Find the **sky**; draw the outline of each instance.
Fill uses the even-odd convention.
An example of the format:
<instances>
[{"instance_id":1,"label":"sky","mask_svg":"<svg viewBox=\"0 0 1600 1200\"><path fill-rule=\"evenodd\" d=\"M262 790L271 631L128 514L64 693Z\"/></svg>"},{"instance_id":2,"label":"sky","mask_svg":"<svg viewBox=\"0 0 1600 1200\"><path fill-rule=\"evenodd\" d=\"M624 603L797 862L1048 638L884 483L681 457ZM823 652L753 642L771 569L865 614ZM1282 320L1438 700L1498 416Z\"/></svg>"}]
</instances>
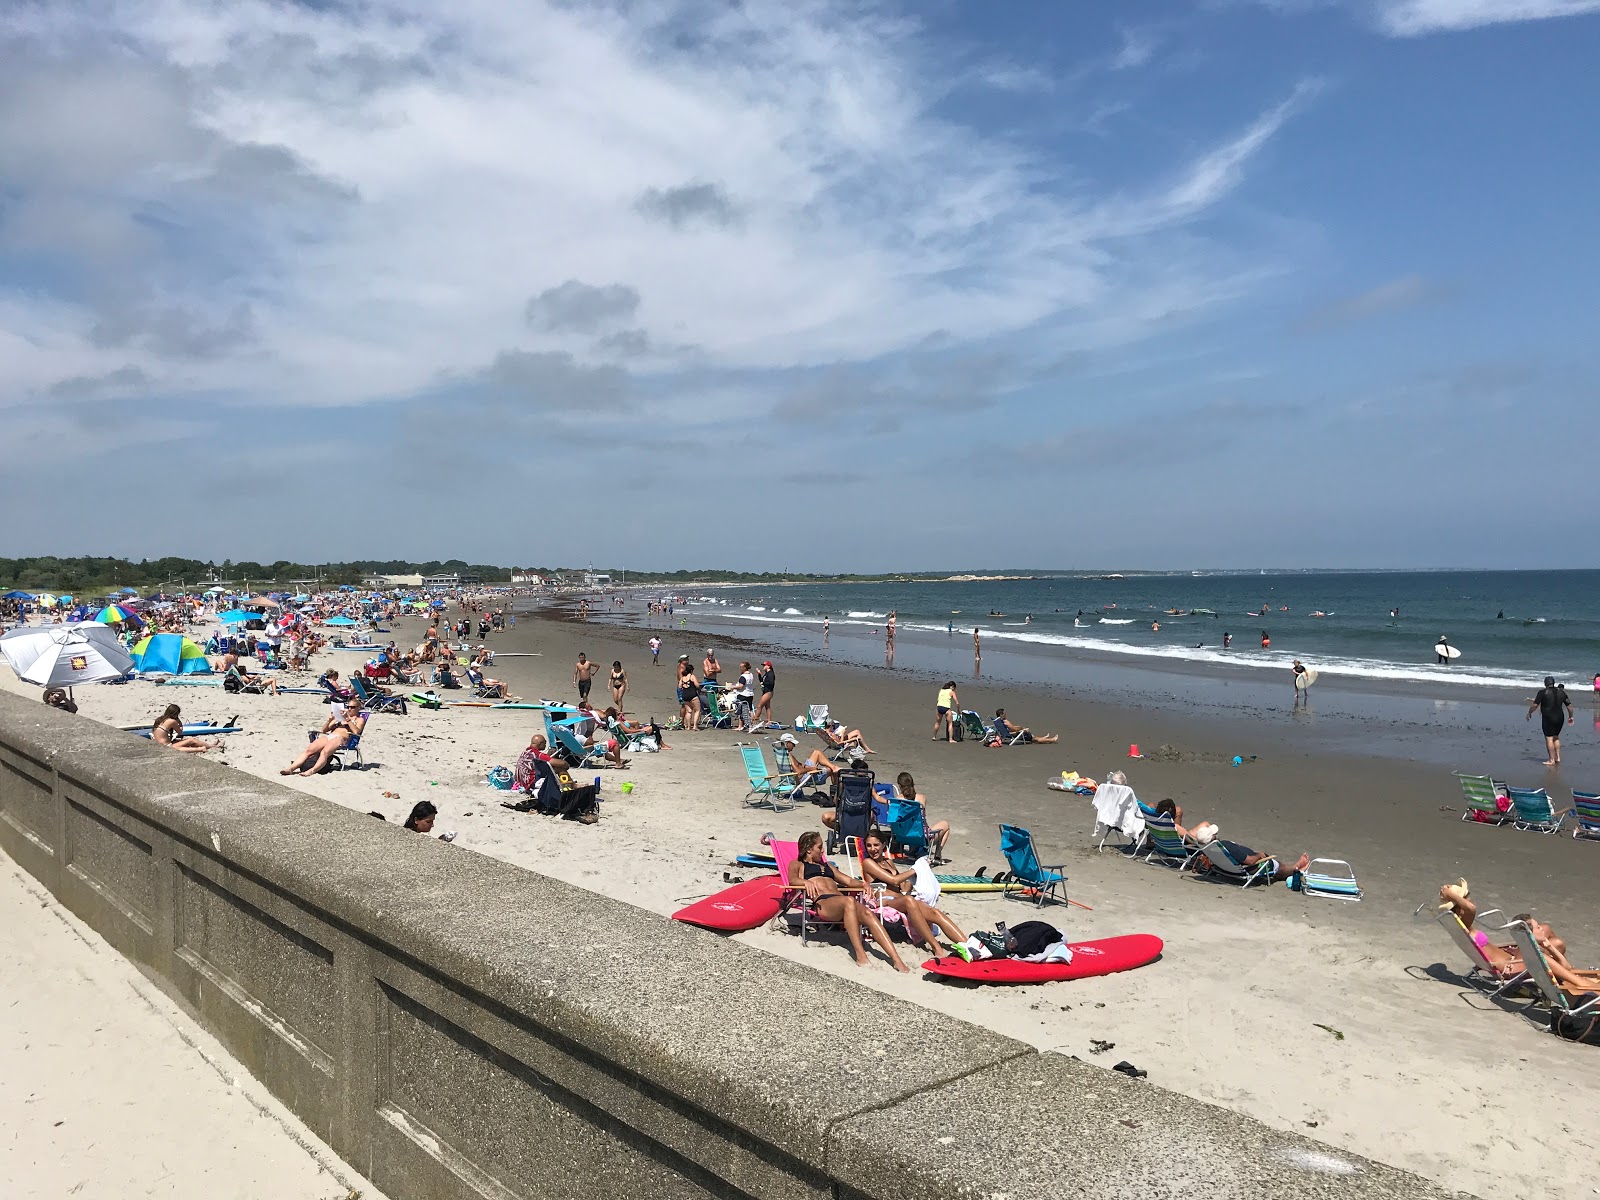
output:
<instances>
[{"instance_id":1,"label":"sky","mask_svg":"<svg viewBox=\"0 0 1600 1200\"><path fill-rule=\"evenodd\" d=\"M1592 221L1600 180L1600 0L1169 0L964 2L403 0L11 0L0 12L0 552L305 561L382 559L833 572L1027 567L1594 567L1592 449L1600 438L1600 249Z\"/></svg>"}]
</instances>

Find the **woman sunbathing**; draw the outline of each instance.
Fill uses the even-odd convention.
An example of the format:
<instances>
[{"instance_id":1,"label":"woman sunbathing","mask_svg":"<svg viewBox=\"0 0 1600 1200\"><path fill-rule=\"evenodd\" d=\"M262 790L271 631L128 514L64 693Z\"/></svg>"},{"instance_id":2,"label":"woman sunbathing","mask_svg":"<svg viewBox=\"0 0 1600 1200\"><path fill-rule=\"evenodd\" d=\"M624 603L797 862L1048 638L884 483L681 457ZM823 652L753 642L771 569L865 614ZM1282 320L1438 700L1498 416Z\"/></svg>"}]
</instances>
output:
<instances>
[{"instance_id":1,"label":"woman sunbathing","mask_svg":"<svg viewBox=\"0 0 1600 1200\"><path fill-rule=\"evenodd\" d=\"M902 914L916 941L929 948L936 959L945 953L933 936L933 926L937 927L952 944L951 951L964 958L970 958L964 946L967 939L951 918L933 905L913 894L917 873L916 869L896 870L890 855L888 834L873 829L865 839L864 848L863 874L868 881L885 885L882 904Z\"/></svg>"},{"instance_id":2,"label":"woman sunbathing","mask_svg":"<svg viewBox=\"0 0 1600 1200\"><path fill-rule=\"evenodd\" d=\"M200 753L221 748L222 742L218 739L207 742L195 737L184 735L179 706L175 704L168 704L163 713L152 726L151 739L155 744L186 753Z\"/></svg>"},{"instance_id":3,"label":"woman sunbathing","mask_svg":"<svg viewBox=\"0 0 1600 1200\"><path fill-rule=\"evenodd\" d=\"M1203 819L1190 828L1185 828L1182 823L1183 809L1169 798L1158 803L1154 811L1159 815L1172 816L1174 828L1182 837L1201 844L1211 841L1217 836L1218 828L1215 824Z\"/></svg>"},{"instance_id":4,"label":"woman sunbathing","mask_svg":"<svg viewBox=\"0 0 1600 1200\"><path fill-rule=\"evenodd\" d=\"M1460 921L1491 968L1500 978L1513 978L1526 970L1520 947L1513 943L1493 944L1485 932L1474 928L1477 911L1476 904L1470 898L1470 887L1464 878L1455 883L1441 886L1439 909L1451 911ZM1526 924L1543 954L1552 976L1565 991L1576 993L1600 991L1600 971L1574 970L1565 957L1566 944L1548 924L1538 921L1528 913L1517 914L1515 919Z\"/></svg>"},{"instance_id":5,"label":"woman sunbathing","mask_svg":"<svg viewBox=\"0 0 1600 1200\"><path fill-rule=\"evenodd\" d=\"M847 748L851 753L851 757L863 754L877 753L867 746L860 729L850 729L842 722L830 719L823 723L833 746Z\"/></svg>"},{"instance_id":6,"label":"woman sunbathing","mask_svg":"<svg viewBox=\"0 0 1600 1200\"><path fill-rule=\"evenodd\" d=\"M909 969L899 957L880 920L861 900L862 883L840 872L824 859L822 835L812 829L801 834L798 843L798 858L789 865L787 882L793 887L803 890L822 920L843 924L857 965L865 965L869 960L861 934L863 925L899 972L909 973Z\"/></svg>"},{"instance_id":7,"label":"woman sunbathing","mask_svg":"<svg viewBox=\"0 0 1600 1200\"><path fill-rule=\"evenodd\" d=\"M347 701L343 710L330 715L320 731L320 735L311 741L302 754L288 767L280 771L280 775L298 774L303 776L316 774L325 769L334 754L343 749L364 730L366 719L362 713L359 700Z\"/></svg>"}]
</instances>

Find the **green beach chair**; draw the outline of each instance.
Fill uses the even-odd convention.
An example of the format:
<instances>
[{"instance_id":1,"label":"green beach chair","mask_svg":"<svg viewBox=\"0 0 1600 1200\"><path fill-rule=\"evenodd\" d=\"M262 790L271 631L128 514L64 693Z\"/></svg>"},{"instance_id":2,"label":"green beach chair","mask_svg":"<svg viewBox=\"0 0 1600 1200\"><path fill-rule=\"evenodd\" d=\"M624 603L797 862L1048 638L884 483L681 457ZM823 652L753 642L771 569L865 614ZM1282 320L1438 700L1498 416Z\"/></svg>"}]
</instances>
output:
<instances>
[{"instance_id":1,"label":"green beach chair","mask_svg":"<svg viewBox=\"0 0 1600 1200\"><path fill-rule=\"evenodd\" d=\"M1544 789L1528 789L1508 787L1507 794L1512 804L1511 813L1513 826L1518 830L1539 832L1548 835L1558 834L1571 810L1556 814L1552 800Z\"/></svg>"},{"instance_id":2,"label":"green beach chair","mask_svg":"<svg viewBox=\"0 0 1600 1200\"><path fill-rule=\"evenodd\" d=\"M1576 838L1600 838L1600 793L1582 792L1574 789L1572 793L1573 805L1572 814L1575 824L1572 836Z\"/></svg>"},{"instance_id":3,"label":"green beach chair","mask_svg":"<svg viewBox=\"0 0 1600 1200\"><path fill-rule=\"evenodd\" d=\"M1600 1003L1600 995L1592 995L1584 1000L1564 990L1555 980L1541 949L1526 923L1514 920L1507 928L1520 951L1529 979L1537 987L1542 998L1555 1010L1571 1015L1594 1011Z\"/></svg>"},{"instance_id":4,"label":"green beach chair","mask_svg":"<svg viewBox=\"0 0 1600 1200\"><path fill-rule=\"evenodd\" d=\"M1177 831L1173 817L1169 814L1146 815L1142 839L1134 849L1134 856L1151 865L1176 866L1180 872L1188 868L1199 852L1199 848L1194 842Z\"/></svg>"},{"instance_id":5,"label":"green beach chair","mask_svg":"<svg viewBox=\"0 0 1600 1200\"><path fill-rule=\"evenodd\" d=\"M1461 819L1496 825L1508 824L1514 820L1509 810L1501 811L1498 801L1505 787L1487 775L1472 775L1457 773L1465 806Z\"/></svg>"},{"instance_id":6,"label":"green beach chair","mask_svg":"<svg viewBox=\"0 0 1600 1200\"><path fill-rule=\"evenodd\" d=\"M992 731L983 721L979 714L973 710L962 710L960 714L961 725L967 737L981 744L987 741L992 735Z\"/></svg>"},{"instance_id":7,"label":"green beach chair","mask_svg":"<svg viewBox=\"0 0 1600 1200\"><path fill-rule=\"evenodd\" d=\"M761 747L747 745L740 748L750 786L745 798L745 803L754 807L769 806L775 811L792 810L796 805L793 786L782 785L770 775Z\"/></svg>"}]
</instances>

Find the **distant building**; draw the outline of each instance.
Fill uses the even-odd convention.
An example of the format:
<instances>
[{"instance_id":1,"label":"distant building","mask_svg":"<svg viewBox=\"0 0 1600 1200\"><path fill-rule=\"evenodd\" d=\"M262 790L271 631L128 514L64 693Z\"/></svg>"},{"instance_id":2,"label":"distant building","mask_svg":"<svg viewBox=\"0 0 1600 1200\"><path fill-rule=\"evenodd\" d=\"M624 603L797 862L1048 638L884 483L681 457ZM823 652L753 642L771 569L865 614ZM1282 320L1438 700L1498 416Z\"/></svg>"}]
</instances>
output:
<instances>
[{"instance_id":1,"label":"distant building","mask_svg":"<svg viewBox=\"0 0 1600 1200\"><path fill-rule=\"evenodd\" d=\"M458 573L423 576L421 580L421 586L431 590L454 590L461 586L462 578Z\"/></svg>"},{"instance_id":2,"label":"distant building","mask_svg":"<svg viewBox=\"0 0 1600 1200\"><path fill-rule=\"evenodd\" d=\"M423 583L423 576L419 574L375 574L366 576L363 581L364 586L379 590L400 587L420 587Z\"/></svg>"}]
</instances>

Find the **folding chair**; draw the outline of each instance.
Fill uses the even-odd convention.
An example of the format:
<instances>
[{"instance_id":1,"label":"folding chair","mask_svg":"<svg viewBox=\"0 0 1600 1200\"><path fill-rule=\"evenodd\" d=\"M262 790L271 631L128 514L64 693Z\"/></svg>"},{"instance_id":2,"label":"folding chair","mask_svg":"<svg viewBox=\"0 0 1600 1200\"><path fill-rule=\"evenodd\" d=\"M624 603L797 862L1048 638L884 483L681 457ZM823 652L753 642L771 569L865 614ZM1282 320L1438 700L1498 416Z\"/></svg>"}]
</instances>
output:
<instances>
[{"instance_id":1,"label":"folding chair","mask_svg":"<svg viewBox=\"0 0 1600 1200\"><path fill-rule=\"evenodd\" d=\"M1198 848L1197 856L1205 859L1211 873L1235 882L1246 888L1257 882L1270 882L1273 860L1269 858L1251 867L1235 860L1225 844L1220 840L1214 840Z\"/></svg>"},{"instance_id":2,"label":"folding chair","mask_svg":"<svg viewBox=\"0 0 1600 1200\"><path fill-rule=\"evenodd\" d=\"M834 786L837 802L835 810L836 822L828 837L828 848L831 853L849 839L864 841L872 826L874 814L874 774L868 770L843 770L834 778Z\"/></svg>"},{"instance_id":3,"label":"folding chair","mask_svg":"<svg viewBox=\"0 0 1600 1200\"><path fill-rule=\"evenodd\" d=\"M396 712L407 716L407 703L405 697L370 688L359 673L352 673L350 680L354 692L361 700L364 708L368 708L373 712Z\"/></svg>"},{"instance_id":4,"label":"folding chair","mask_svg":"<svg viewBox=\"0 0 1600 1200\"><path fill-rule=\"evenodd\" d=\"M1559 814L1555 812L1551 798L1543 788L1531 789L1508 787L1507 793L1512 805L1510 814L1514 828L1524 831L1534 831L1549 835L1558 833L1571 811L1567 810Z\"/></svg>"},{"instance_id":5,"label":"folding chair","mask_svg":"<svg viewBox=\"0 0 1600 1200\"><path fill-rule=\"evenodd\" d=\"M559 745L564 753L573 763L575 769L583 769L607 765L602 748L585 746L583 738L578 735L575 722L554 722L549 726L555 738L555 744Z\"/></svg>"},{"instance_id":6,"label":"folding chair","mask_svg":"<svg viewBox=\"0 0 1600 1200\"><path fill-rule=\"evenodd\" d=\"M1572 814L1575 821L1575 825L1572 836L1576 838L1600 838L1600 793L1582 792L1575 789L1572 793L1573 805Z\"/></svg>"},{"instance_id":7,"label":"folding chair","mask_svg":"<svg viewBox=\"0 0 1600 1200\"><path fill-rule=\"evenodd\" d=\"M1461 819L1497 825L1509 823L1515 819L1509 810L1502 813L1497 803L1506 786L1487 776L1457 774L1465 805Z\"/></svg>"},{"instance_id":8,"label":"folding chair","mask_svg":"<svg viewBox=\"0 0 1600 1200\"><path fill-rule=\"evenodd\" d=\"M1200 846L1177 830L1173 816L1169 814L1150 814L1145 819L1142 840L1135 846L1134 856L1149 864L1176 867L1181 872L1189 867L1200 852Z\"/></svg>"},{"instance_id":9,"label":"folding chair","mask_svg":"<svg viewBox=\"0 0 1600 1200\"><path fill-rule=\"evenodd\" d=\"M986 742L992 735L992 729L986 725L978 713L972 710L962 710L960 714L960 721L967 737L981 743Z\"/></svg>"},{"instance_id":10,"label":"folding chair","mask_svg":"<svg viewBox=\"0 0 1600 1200\"><path fill-rule=\"evenodd\" d=\"M1352 867L1344 860L1317 858L1311 861L1301 878L1301 890L1304 895L1358 902L1362 899L1363 893Z\"/></svg>"},{"instance_id":11,"label":"folding chair","mask_svg":"<svg viewBox=\"0 0 1600 1200\"><path fill-rule=\"evenodd\" d=\"M779 785L769 773L765 758L759 746L746 746L739 747L750 785L744 803L758 807L768 805L775 811L792 810L796 804L793 787Z\"/></svg>"},{"instance_id":12,"label":"folding chair","mask_svg":"<svg viewBox=\"0 0 1600 1200\"><path fill-rule=\"evenodd\" d=\"M1002 892L1003 897L1032 892L1023 898L1033 899L1037 906L1042 907L1046 900L1059 891L1060 903L1067 904L1065 864L1042 865L1030 832L1025 828L1000 823L1000 849L1008 864L1009 874Z\"/></svg>"},{"instance_id":13,"label":"folding chair","mask_svg":"<svg viewBox=\"0 0 1600 1200\"><path fill-rule=\"evenodd\" d=\"M1530 981L1529 971L1499 966L1489 960L1483 949L1453 911L1446 908L1436 912L1436 918L1443 929L1468 960L1469 968L1464 978L1468 984L1491 999ZM1480 925L1487 917L1504 915L1499 909L1481 910L1477 915L1477 921Z\"/></svg>"},{"instance_id":14,"label":"folding chair","mask_svg":"<svg viewBox=\"0 0 1600 1200\"><path fill-rule=\"evenodd\" d=\"M1520 951L1529 978L1552 1008L1570 1015L1583 1013L1600 1006L1600 993L1581 998L1562 988L1556 981L1539 945L1525 922L1513 921L1507 927Z\"/></svg>"}]
</instances>

